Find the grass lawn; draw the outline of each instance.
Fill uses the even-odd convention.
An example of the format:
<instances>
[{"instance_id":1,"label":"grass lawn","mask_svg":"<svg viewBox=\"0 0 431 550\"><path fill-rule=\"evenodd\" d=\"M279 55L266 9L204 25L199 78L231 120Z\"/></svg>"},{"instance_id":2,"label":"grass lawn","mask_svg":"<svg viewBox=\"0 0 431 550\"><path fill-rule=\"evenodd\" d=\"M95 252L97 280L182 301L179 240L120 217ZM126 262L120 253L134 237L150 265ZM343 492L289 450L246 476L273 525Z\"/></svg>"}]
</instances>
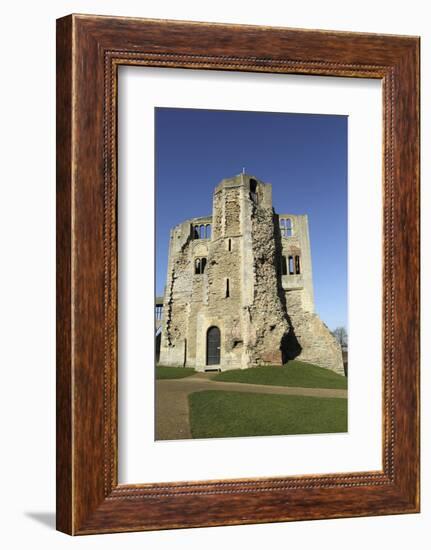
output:
<instances>
[{"instance_id":1,"label":"grass lawn","mask_svg":"<svg viewBox=\"0 0 431 550\"><path fill-rule=\"evenodd\" d=\"M342 398L322 398L218 391L198 391L189 395L190 417L191 430L193 438L210 438L248 436L326 433L347 432L347 400Z\"/></svg>"},{"instance_id":2,"label":"grass lawn","mask_svg":"<svg viewBox=\"0 0 431 550\"><path fill-rule=\"evenodd\" d=\"M299 361L291 361L283 366L272 366L258 367L241 370L239 369L223 372L212 378L217 381L237 382L268 385L306 387L317 388L328 388L343 389L347 388L347 378L327 369Z\"/></svg>"},{"instance_id":3,"label":"grass lawn","mask_svg":"<svg viewBox=\"0 0 431 550\"><path fill-rule=\"evenodd\" d=\"M156 379L175 379L184 378L195 374L195 370L192 368L176 367L172 367L156 366Z\"/></svg>"}]
</instances>

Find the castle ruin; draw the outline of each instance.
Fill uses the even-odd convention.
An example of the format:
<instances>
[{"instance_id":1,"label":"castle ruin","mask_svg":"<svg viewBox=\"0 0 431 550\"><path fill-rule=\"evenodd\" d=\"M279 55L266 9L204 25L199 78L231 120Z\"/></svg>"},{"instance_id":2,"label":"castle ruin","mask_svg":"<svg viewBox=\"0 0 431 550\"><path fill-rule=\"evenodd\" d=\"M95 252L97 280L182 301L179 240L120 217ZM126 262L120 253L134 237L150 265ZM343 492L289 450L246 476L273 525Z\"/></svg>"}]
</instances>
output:
<instances>
[{"instance_id":1,"label":"castle ruin","mask_svg":"<svg viewBox=\"0 0 431 550\"><path fill-rule=\"evenodd\" d=\"M225 370L267 365L281 365L293 359L309 362L344 375L341 347L314 311L312 267L307 215L276 214L272 206L272 186L244 173L221 181L214 191L212 216L192 218L171 229L170 238L167 280L163 299L163 318L160 322L161 332L159 365L192 367L199 371L215 369Z\"/></svg>"}]
</instances>

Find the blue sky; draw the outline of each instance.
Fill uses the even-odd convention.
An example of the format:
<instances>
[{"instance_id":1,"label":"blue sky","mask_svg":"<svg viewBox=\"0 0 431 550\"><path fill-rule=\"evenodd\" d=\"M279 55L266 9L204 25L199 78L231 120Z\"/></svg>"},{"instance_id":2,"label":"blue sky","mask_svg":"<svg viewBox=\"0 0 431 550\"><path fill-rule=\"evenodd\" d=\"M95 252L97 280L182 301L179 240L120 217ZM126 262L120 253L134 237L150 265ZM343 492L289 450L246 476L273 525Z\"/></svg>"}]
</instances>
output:
<instances>
[{"instance_id":1,"label":"blue sky","mask_svg":"<svg viewBox=\"0 0 431 550\"><path fill-rule=\"evenodd\" d=\"M221 179L240 173L244 166L247 173L273 185L273 205L277 213L308 214L310 234L316 311L330 329L347 325L347 116L275 113L165 108L155 108L156 147L156 294L162 296L166 277L169 235L170 228L188 218L212 214L212 191Z\"/></svg>"}]
</instances>

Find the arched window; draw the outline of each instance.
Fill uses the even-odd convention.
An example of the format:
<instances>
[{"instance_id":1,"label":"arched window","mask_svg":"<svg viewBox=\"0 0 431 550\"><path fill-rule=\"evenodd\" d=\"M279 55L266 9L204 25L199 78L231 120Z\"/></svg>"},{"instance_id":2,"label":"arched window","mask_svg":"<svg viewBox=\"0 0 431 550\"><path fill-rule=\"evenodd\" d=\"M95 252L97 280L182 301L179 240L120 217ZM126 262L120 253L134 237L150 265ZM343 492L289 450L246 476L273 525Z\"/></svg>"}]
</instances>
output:
<instances>
[{"instance_id":1,"label":"arched window","mask_svg":"<svg viewBox=\"0 0 431 550\"><path fill-rule=\"evenodd\" d=\"M257 181L254 179L250 179L250 199L255 203L257 203Z\"/></svg>"},{"instance_id":2,"label":"arched window","mask_svg":"<svg viewBox=\"0 0 431 550\"><path fill-rule=\"evenodd\" d=\"M156 316L156 320L162 320L163 316L163 304L156 304L155 308Z\"/></svg>"},{"instance_id":3,"label":"arched window","mask_svg":"<svg viewBox=\"0 0 431 550\"><path fill-rule=\"evenodd\" d=\"M294 274L294 263L293 256L289 256L288 258L289 274L290 275Z\"/></svg>"},{"instance_id":4,"label":"arched window","mask_svg":"<svg viewBox=\"0 0 431 550\"><path fill-rule=\"evenodd\" d=\"M206 234L205 238L207 239L211 239L211 224L207 224L206 227Z\"/></svg>"},{"instance_id":5,"label":"arched window","mask_svg":"<svg viewBox=\"0 0 431 550\"><path fill-rule=\"evenodd\" d=\"M282 237L291 237L293 234L293 226L292 219L288 218L283 218L281 219L280 220L280 232Z\"/></svg>"},{"instance_id":6,"label":"arched window","mask_svg":"<svg viewBox=\"0 0 431 550\"><path fill-rule=\"evenodd\" d=\"M300 274L300 257L301 256L297 255L295 257L295 272L296 274Z\"/></svg>"},{"instance_id":7,"label":"arched window","mask_svg":"<svg viewBox=\"0 0 431 550\"><path fill-rule=\"evenodd\" d=\"M291 237L293 234L293 229L292 220L289 218L285 220L286 224L286 235L284 236Z\"/></svg>"},{"instance_id":8,"label":"arched window","mask_svg":"<svg viewBox=\"0 0 431 550\"><path fill-rule=\"evenodd\" d=\"M195 264L194 268L195 272L195 275L199 275L204 273L205 271L207 261L205 257L203 258L196 258L195 260Z\"/></svg>"},{"instance_id":9,"label":"arched window","mask_svg":"<svg viewBox=\"0 0 431 550\"><path fill-rule=\"evenodd\" d=\"M287 265L286 256L283 255L282 258L282 275L287 275Z\"/></svg>"},{"instance_id":10,"label":"arched window","mask_svg":"<svg viewBox=\"0 0 431 550\"><path fill-rule=\"evenodd\" d=\"M199 235L200 239L205 239L205 227L204 225L200 225L199 231Z\"/></svg>"},{"instance_id":11,"label":"arched window","mask_svg":"<svg viewBox=\"0 0 431 550\"><path fill-rule=\"evenodd\" d=\"M199 226L195 225L197 226L194 226L193 231L193 238L195 239L199 239Z\"/></svg>"}]
</instances>

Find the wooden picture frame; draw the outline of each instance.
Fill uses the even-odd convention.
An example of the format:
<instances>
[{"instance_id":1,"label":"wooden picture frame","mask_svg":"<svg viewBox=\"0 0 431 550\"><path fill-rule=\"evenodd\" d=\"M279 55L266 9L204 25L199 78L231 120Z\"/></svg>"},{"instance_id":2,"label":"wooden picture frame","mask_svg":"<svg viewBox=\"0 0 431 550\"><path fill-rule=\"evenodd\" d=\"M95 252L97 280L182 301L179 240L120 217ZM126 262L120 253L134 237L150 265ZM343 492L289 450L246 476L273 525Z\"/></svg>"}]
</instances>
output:
<instances>
[{"instance_id":1,"label":"wooden picture frame","mask_svg":"<svg viewBox=\"0 0 431 550\"><path fill-rule=\"evenodd\" d=\"M57 20L57 529L69 534L82 534L406 513L419 512L419 38L415 37L233 25L74 15ZM383 86L384 141L383 178L384 216L383 286L383 471L270 478L119 485L117 475L117 332L116 137L117 67L128 65L312 75L381 79Z\"/></svg>"}]
</instances>

